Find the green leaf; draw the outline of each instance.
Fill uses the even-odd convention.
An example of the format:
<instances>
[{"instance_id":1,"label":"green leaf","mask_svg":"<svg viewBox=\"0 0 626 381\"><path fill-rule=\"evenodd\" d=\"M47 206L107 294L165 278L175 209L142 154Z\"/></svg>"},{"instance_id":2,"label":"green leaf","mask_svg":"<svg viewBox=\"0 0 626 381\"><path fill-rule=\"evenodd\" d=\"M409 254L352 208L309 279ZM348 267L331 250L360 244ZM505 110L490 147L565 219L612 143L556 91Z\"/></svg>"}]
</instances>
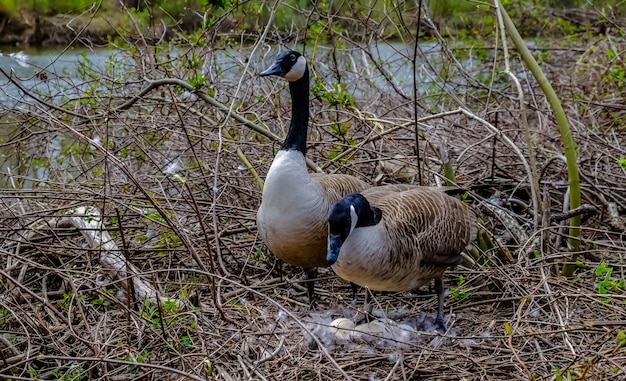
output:
<instances>
[{"instance_id":1,"label":"green leaf","mask_svg":"<svg viewBox=\"0 0 626 381\"><path fill-rule=\"evenodd\" d=\"M608 49L606 54L608 58L613 59L616 57L616 54L614 50L612 49Z\"/></svg>"}]
</instances>

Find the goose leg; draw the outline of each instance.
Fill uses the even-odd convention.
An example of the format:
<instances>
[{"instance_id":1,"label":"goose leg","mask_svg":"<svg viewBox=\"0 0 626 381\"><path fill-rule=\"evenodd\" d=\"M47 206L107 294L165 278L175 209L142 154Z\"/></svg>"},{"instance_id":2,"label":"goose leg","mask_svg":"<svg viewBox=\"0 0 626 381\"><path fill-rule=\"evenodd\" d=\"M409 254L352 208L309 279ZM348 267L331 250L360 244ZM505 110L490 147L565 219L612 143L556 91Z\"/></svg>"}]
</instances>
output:
<instances>
[{"instance_id":1,"label":"goose leg","mask_svg":"<svg viewBox=\"0 0 626 381\"><path fill-rule=\"evenodd\" d=\"M280 282L283 282L283 262L281 259L277 258L276 257L276 261L277 269L279 274L280 280Z\"/></svg>"},{"instance_id":2,"label":"goose leg","mask_svg":"<svg viewBox=\"0 0 626 381\"><path fill-rule=\"evenodd\" d=\"M373 306L370 304L371 292L372 292L369 288L365 288L365 292L364 311L366 321L369 322L372 315Z\"/></svg>"},{"instance_id":3,"label":"goose leg","mask_svg":"<svg viewBox=\"0 0 626 381\"><path fill-rule=\"evenodd\" d=\"M372 314L373 307L370 303L371 291L369 288L365 287L364 286L365 296L363 307L363 311L361 313L357 308L357 313L354 319L356 325L367 323L369 323L373 317ZM356 295L355 300L356 302ZM361 316L362 313L362 318Z\"/></svg>"},{"instance_id":4,"label":"goose leg","mask_svg":"<svg viewBox=\"0 0 626 381\"><path fill-rule=\"evenodd\" d=\"M434 287L438 297L438 309L436 318L435 323L435 330L441 333L446 333L446 326L444 316L444 293L443 280L440 278L435 278Z\"/></svg>"},{"instance_id":5,"label":"goose leg","mask_svg":"<svg viewBox=\"0 0 626 381\"><path fill-rule=\"evenodd\" d=\"M359 289L359 286L356 284L352 282L350 282L350 286L352 291L352 304L355 305L356 305L357 301L357 293Z\"/></svg>"},{"instance_id":6,"label":"goose leg","mask_svg":"<svg viewBox=\"0 0 626 381\"><path fill-rule=\"evenodd\" d=\"M305 271L304 276L305 283L307 288L307 293L309 301L310 306L313 307L314 305L314 293L315 295L314 286L314 282L316 275L316 271L315 269L310 271Z\"/></svg>"}]
</instances>

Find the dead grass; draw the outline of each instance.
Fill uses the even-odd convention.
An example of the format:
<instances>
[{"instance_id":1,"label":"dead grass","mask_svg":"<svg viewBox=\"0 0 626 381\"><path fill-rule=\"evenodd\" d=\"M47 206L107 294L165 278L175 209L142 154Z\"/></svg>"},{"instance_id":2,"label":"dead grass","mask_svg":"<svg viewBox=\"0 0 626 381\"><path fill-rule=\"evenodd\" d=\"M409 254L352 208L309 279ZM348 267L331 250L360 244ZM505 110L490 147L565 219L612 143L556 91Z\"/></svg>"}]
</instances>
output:
<instances>
[{"instance_id":1,"label":"dead grass","mask_svg":"<svg viewBox=\"0 0 626 381\"><path fill-rule=\"evenodd\" d=\"M179 379L256 380L486 380L621 379L626 373L626 317L624 219L626 172L617 162L626 155L624 118L623 80L609 75L621 66L622 58L607 59L604 37L595 37L587 43L565 49L545 49L544 69L563 100L578 144L584 203L595 206L598 212L583 221L583 250L575 256L580 266L571 280L558 275L559 264L572 259L554 216L561 214L568 182L557 128L536 83L515 63L524 88L540 174L543 215L542 225L534 229L528 179L519 158L501 137L494 137L482 121L459 112L432 116L464 107L505 134L523 152L527 152L515 89L491 67L492 58L462 68L432 55L419 55L422 78L419 101L422 137L420 145L424 180L431 185L442 181L440 151L446 147L460 184L468 189L485 231L495 244L478 244L480 256L446 273L446 285L459 288L446 299L449 332L438 336L428 327L435 314L436 298L428 289L409 294L375 294L376 313L417 329L341 340L329 325L335 318L354 316L349 287L328 269L321 269L316 309L308 308L300 270L284 266L284 275L255 233L255 217L261 191L237 148L262 177L266 173L278 144L217 107L175 86L161 86L136 99L129 108L118 107L147 86L143 78L189 78L202 71L216 99L252 123L260 123L282 137L289 118L286 83L258 78L255 72L275 56L277 49L251 56L249 47L223 50L217 45L180 51L174 64L158 62L144 49L115 81L112 73L100 72L97 81L71 82L69 100L83 98L85 102L60 103L51 72L43 83L52 93L31 98L19 92L17 108L4 109L1 176L0 268L0 378L85 380ZM410 86L401 94L384 81L380 71L364 52L376 52L376 48L306 52L315 71L330 90L338 72L354 100L354 106L329 106L328 99L316 98L312 101L309 157L326 171L348 173L379 183L415 180L414 135ZM407 164L402 177L376 172L377 165L400 154ZM411 78L400 69L411 61L395 57L393 79L399 88ZM115 247L89 243L88 234L99 236L103 230L110 234ZM136 280L141 280L163 298L140 294ZM493 69L494 82L479 86L475 79ZM186 59L196 53L206 65L194 69ZM505 263L495 255L507 248L515 260ZM84 216L80 206L92 207L104 216ZM332 132L342 122L350 126L344 137ZM77 229L66 217L75 216L89 226ZM127 262L112 272L117 257ZM351 155L340 156L351 146ZM439 45L432 48L441 57Z\"/></svg>"}]
</instances>

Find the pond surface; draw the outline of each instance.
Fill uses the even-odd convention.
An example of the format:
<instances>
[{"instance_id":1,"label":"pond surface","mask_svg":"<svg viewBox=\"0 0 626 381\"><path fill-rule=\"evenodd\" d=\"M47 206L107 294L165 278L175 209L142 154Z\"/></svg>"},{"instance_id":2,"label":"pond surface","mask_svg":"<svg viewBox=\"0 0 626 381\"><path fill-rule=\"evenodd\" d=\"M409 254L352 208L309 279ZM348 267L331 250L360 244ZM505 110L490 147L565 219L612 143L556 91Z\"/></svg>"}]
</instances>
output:
<instances>
[{"instance_id":1,"label":"pond surface","mask_svg":"<svg viewBox=\"0 0 626 381\"><path fill-rule=\"evenodd\" d=\"M16 77L23 86L31 91L42 91L49 95L51 89L56 91L55 96L67 95L85 80L82 74L87 66L95 72L106 73L107 69L119 64L135 65L135 63L124 51L104 48L91 50L84 48L38 48L18 49L14 47L0 47L0 109L13 108L21 100L32 100L27 97L12 83L7 79L7 75ZM413 93L412 68L409 59L412 55L413 47L402 43L383 44L370 48L371 57L357 48L340 50L337 56L340 65L348 69L341 73L343 82L353 83L360 78L366 78L373 83L387 88L390 84L371 61L373 59L395 79L395 86L409 96ZM212 62L206 64L222 67L220 74L236 80L241 74L241 70L252 48L245 48L229 51L218 51ZM429 64L440 62L440 47L434 43L425 43L420 46ZM435 80L427 73L429 69L425 64L418 64L417 82L422 88ZM275 49L263 58L258 57L253 64L257 71L264 69L279 51ZM328 62L315 61L316 74L325 77L333 75ZM327 57L324 47L316 47L319 57ZM41 73L53 73L43 78ZM352 85L353 92L359 90ZM468 60L470 70L472 61ZM258 51L257 56L264 53Z\"/></svg>"},{"instance_id":2,"label":"pond surface","mask_svg":"<svg viewBox=\"0 0 626 381\"><path fill-rule=\"evenodd\" d=\"M79 80L79 73L81 65L87 62L102 70L111 57L121 54L113 50L105 49L89 50L84 48L54 49L35 49L17 50L13 47L9 48L0 48L0 108L5 109L14 107L21 101L28 101L33 100L23 94L16 85L7 80L7 76L14 76L21 85L30 91L36 92L56 90L56 96L63 96L63 88L74 89Z\"/></svg>"},{"instance_id":3,"label":"pond surface","mask_svg":"<svg viewBox=\"0 0 626 381\"><path fill-rule=\"evenodd\" d=\"M12 145L5 144L15 136L17 123L8 117L15 108L38 110L39 106L35 100L6 76L10 76L32 95L41 97L52 103L59 104L85 96L85 89L95 83L99 86L109 86L101 84L101 76L124 72L120 77L121 84L128 80L128 73L135 72L136 61L120 50L108 49L65 48L29 49L20 50L13 47L0 47L0 189L10 186L7 180L9 171L29 177L34 181L47 179L48 171L25 169L22 163L29 163L29 148L23 144L18 150ZM368 52L358 49L337 50L337 60L342 68L340 81L346 85L346 91L365 102L369 99L375 100L381 94L370 90L378 87L381 91L400 92L410 98L413 93L413 69L411 62L413 46L398 43L368 48ZM220 75L219 82L226 87L231 83L236 84L243 74L243 69L252 49L245 47L228 51L219 51L204 64L208 76ZM433 67L441 64L440 46L433 43L421 44L423 62L418 65L418 90L426 92L440 80L433 73ZM328 86L338 80L329 61L321 61L327 59L329 48L317 46L316 51L315 74L325 79ZM266 68L276 56L279 50L274 48L268 53L263 49L259 49L253 62L253 69L245 80L256 81L254 74ZM52 162L59 157L63 144L58 136L44 143L48 158ZM131 93L118 95L133 95L143 85L140 79L133 87L117 87L111 91L115 94L122 89ZM30 188L30 180L22 182L22 187ZM473 65L469 59L467 70ZM387 76L382 74L381 69L387 72ZM38 146L39 156L42 147ZM362 81L368 81L364 87Z\"/></svg>"}]
</instances>

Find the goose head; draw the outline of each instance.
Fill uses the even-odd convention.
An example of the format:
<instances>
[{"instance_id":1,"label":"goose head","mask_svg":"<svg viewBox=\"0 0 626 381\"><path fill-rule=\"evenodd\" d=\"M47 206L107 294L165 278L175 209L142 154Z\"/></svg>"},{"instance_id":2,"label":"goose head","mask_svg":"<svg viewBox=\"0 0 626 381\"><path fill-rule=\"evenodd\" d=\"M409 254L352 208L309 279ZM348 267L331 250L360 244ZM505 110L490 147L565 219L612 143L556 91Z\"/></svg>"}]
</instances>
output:
<instances>
[{"instance_id":1,"label":"goose head","mask_svg":"<svg viewBox=\"0 0 626 381\"><path fill-rule=\"evenodd\" d=\"M361 193L353 193L345 196L330 208L328 219L329 236L327 254L326 259L329 265L333 265L337 261L342 246L350 234L358 227L376 225L382 219L382 213L379 208L370 205L369 201Z\"/></svg>"},{"instance_id":2,"label":"goose head","mask_svg":"<svg viewBox=\"0 0 626 381\"><path fill-rule=\"evenodd\" d=\"M260 76L278 76L288 80L292 103L291 112L292 116L288 133L281 147L281 150L295 150L300 151L304 156L306 153L306 141L308 128L309 108L309 72L306 60L299 52L291 50L281 52L269 68L260 73Z\"/></svg>"},{"instance_id":3,"label":"goose head","mask_svg":"<svg viewBox=\"0 0 626 381\"><path fill-rule=\"evenodd\" d=\"M297 81L303 78L308 70L306 60L298 51L288 50L287 51L281 52L271 66L259 74L261 77L274 75L282 77L291 82Z\"/></svg>"}]
</instances>

